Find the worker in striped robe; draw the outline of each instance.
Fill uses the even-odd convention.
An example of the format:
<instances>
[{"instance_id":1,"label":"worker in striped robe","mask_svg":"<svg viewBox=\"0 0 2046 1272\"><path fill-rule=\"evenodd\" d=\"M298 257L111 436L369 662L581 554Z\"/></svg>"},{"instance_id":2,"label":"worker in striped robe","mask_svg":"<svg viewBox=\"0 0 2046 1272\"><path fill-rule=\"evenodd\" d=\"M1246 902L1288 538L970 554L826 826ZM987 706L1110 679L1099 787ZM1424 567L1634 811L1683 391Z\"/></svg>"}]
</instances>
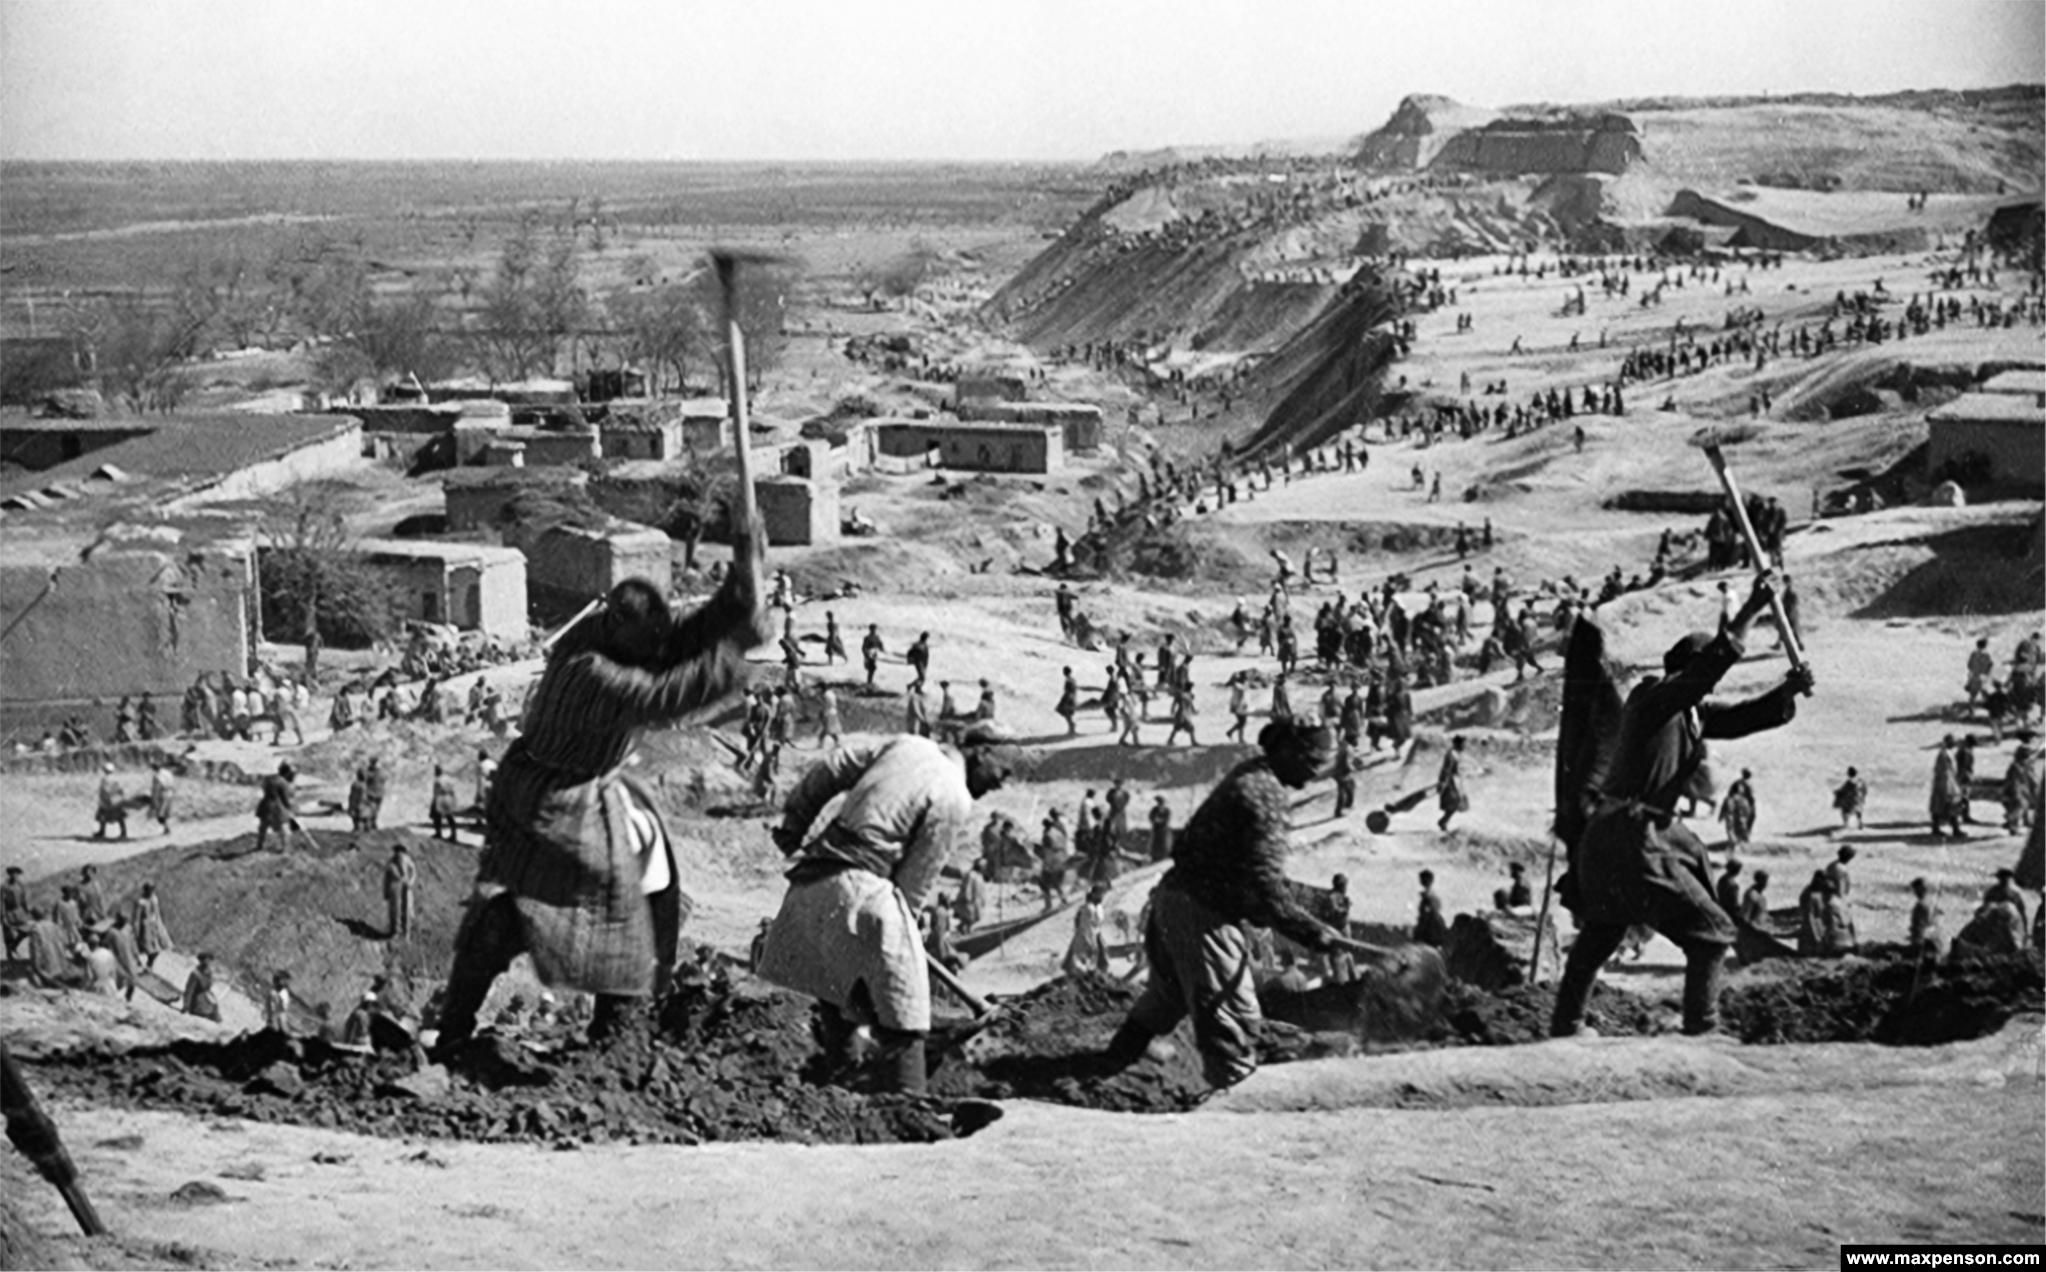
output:
<instances>
[{"instance_id":1,"label":"worker in striped robe","mask_svg":"<svg viewBox=\"0 0 2046 1272\"><path fill-rule=\"evenodd\" d=\"M673 618L660 588L643 579L626 579L613 589L603 605L560 637L529 700L522 734L504 756L491 787L478 878L460 929L440 1020L439 1048L450 1052L470 1036L490 986L520 952L528 952L543 982L597 995L593 1035L614 1031L632 1004L654 992L673 962L689 903L679 887L666 831L648 793L623 770L644 729L673 723L725 695L737 680L746 652L768 639L758 582L762 571L762 537L756 524L741 531L732 568L712 600L680 620Z\"/></svg>"}]
</instances>

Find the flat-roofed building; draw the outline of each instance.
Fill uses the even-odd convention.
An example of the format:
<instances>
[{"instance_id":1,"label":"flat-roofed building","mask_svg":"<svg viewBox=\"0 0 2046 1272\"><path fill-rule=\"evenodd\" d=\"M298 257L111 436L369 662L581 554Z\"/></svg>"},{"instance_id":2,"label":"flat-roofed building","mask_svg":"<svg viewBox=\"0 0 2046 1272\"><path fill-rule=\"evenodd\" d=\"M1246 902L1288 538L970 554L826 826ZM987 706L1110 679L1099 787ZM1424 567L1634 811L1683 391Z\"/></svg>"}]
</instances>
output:
<instances>
[{"instance_id":1,"label":"flat-roofed building","mask_svg":"<svg viewBox=\"0 0 2046 1272\"><path fill-rule=\"evenodd\" d=\"M1064 466L1064 431L1061 425L961 421L941 418L928 420L875 420L869 424L880 455L909 460L935 461L935 466L978 471L1036 473L1059 471Z\"/></svg>"},{"instance_id":2,"label":"flat-roofed building","mask_svg":"<svg viewBox=\"0 0 2046 1272\"><path fill-rule=\"evenodd\" d=\"M518 549L485 544L426 540L366 539L353 544L354 550L394 582L400 618L447 625L513 641L522 640L527 632L527 561Z\"/></svg>"},{"instance_id":3,"label":"flat-roofed building","mask_svg":"<svg viewBox=\"0 0 2046 1272\"><path fill-rule=\"evenodd\" d=\"M1928 473L1934 481L1952 479L1968 490L1985 487L2038 496L2046 491L2046 408L2027 396L2005 393L1973 392L1928 412Z\"/></svg>"}]
</instances>

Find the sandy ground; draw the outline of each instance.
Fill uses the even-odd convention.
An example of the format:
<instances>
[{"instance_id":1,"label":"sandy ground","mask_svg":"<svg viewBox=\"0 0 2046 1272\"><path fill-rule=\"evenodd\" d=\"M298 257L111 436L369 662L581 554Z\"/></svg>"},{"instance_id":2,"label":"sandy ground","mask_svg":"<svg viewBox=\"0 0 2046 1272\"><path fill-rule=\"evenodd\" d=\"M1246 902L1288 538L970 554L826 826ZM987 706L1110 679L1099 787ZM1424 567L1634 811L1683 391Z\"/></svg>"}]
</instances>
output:
<instances>
[{"instance_id":1,"label":"sandy ground","mask_svg":"<svg viewBox=\"0 0 2046 1272\"><path fill-rule=\"evenodd\" d=\"M2040 1022L2024 1019L1996 1038L1921 1053L1848 1046L1755 1049L1666 1038L1326 1061L1274 1070L1191 1115L1136 1117L1019 1104L973 1139L931 1148L583 1149L570 1161L527 1148L378 1141L312 1130L70 1105L56 1110L104 1210L124 1233L285 1263L360 1266L1832 1266L1840 1241L2037 1240L2043 1235ZM1753 768L1762 812L1747 862L1771 869L1780 905L1834 852L1829 792L1854 763L1872 788L1866 830L1851 832L1863 939L1901 938L1911 877L1933 879L1953 930L2018 842L1987 827L1961 844L1933 840L1921 826L1932 755L1974 638L1988 635L2000 661L2046 609L1916 618L1869 616L1868 605L1946 527L2037 516L2034 505L1950 512L1904 509L1798 531L1790 541L1820 687L1791 727L1715 749L1720 769ZM1180 823L1240 751L1222 746L1228 673L1255 664L1216 643L1197 656L1200 747L1117 749L1096 712L1071 741L1052 709L1064 665L1095 690L1109 658L1059 641L1046 579L969 573L977 510L938 502L924 476L874 479L856 502L917 534L777 555L778 562L871 562L867 594L831 604L852 643L876 621L897 655L921 629L937 634L934 669L969 707L981 675L1001 694L1001 719L1045 753L1037 778L986 800L1027 827L1122 773L1135 790L1133 821L1162 790ZM1666 518L1603 512L1598 500L1627 485L1705 489L1710 472L1683 440L1702 417L1744 412L1749 372L1737 369L1634 391L1626 421L1590 420L1587 455L1568 456L1564 431L1430 447L1380 445L1366 474L1299 481L1210 518L1204 526L1257 558L1275 532L1339 535L1341 521L1497 522L1500 546L1472 561L1483 578L1499 563L1518 580L1643 569ZM1551 801L1546 747L1476 729L1467 773L1475 808L1443 835L1428 803L1373 837L1360 812L1433 780L1441 732L1427 729L1411 761L1374 761L1351 819L1332 820L1327 783L1301 795L1294 874L1317 883L1348 872L1360 920L1410 921L1418 869L1432 867L1450 914L1485 907L1509 852L1540 851ZM1512 392L1605 379L1619 355L1566 349L1571 333L1715 319L1733 301L1690 288L1650 315L1622 307L1559 320L1560 284L1489 278L1482 263L1456 262L1478 330L1458 337L1449 312L1423 318L1414 382L1508 377ZM248 827L253 790L189 783L173 834L112 843L90 839L91 777L10 776L0 797L0 857L41 880L142 847L207 841ZM1735 463L1802 518L1812 489L1905 423L1777 424ZM1105 457L1080 461L1041 491L1010 482L989 517L988 552L1020 540L1039 564L1051 556L1045 520L1073 517L1113 468ZM739 950L783 890L763 849L695 880L697 936ZM1711 579L1629 596L1608 611L1619 654L1639 665L1718 612ZM1167 581L1082 589L1090 615L1143 632L1226 616L1228 592ZM1801 263L1766 276L1772 314L1920 269L1919 257ZM1070 929L1060 914L968 971L969 984L1008 993L1051 973ZM1954 330L1894 351L1913 360L2039 357L2038 333ZM827 356L820 339L806 344L781 395L793 410L869 376ZM1446 554L1344 562L1352 594L1395 568L1449 584L1460 567ZM1498 488L1486 502L1427 505L1407 484L1417 462L1454 492L1484 479ZM1770 685L1782 666L1764 636L1725 687L1735 693ZM47 1229L64 1227L58 1204L9 1158L0 1169ZM386 807L401 821L424 813L425 774L406 771ZM215 1181L231 1196L221 1207L172 1205L168 1194L191 1180ZM743 842L746 823L677 826L714 847ZM1681 963L1659 940L1642 963L1650 990ZM1781 399L1819 369L1780 364L1769 375ZM1156 872L1138 872L1111 901L1132 913ZM1421 710L1480 690L1462 685L1420 694ZM2009 744L1982 749L1981 774L2001 774ZM876 701L875 732L901 717L896 697ZM1000 914L1037 907L1033 894L1003 891ZM797 609L799 631L821 631L823 603ZM879 683L899 692L908 670L891 655ZM267 770L278 752L256 745L244 767ZM5 1009L11 1035L28 1021L18 998Z\"/></svg>"},{"instance_id":2,"label":"sandy ground","mask_svg":"<svg viewBox=\"0 0 2046 1272\"><path fill-rule=\"evenodd\" d=\"M2031 1018L1988 1040L1918 1052L1843 1046L1752 1048L1671 1039L1574 1042L1456 1053L1453 1073L1429 1055L1319 1061L1265 1071L1225 1098L1187 1115L1117 1115L1022 1103L973 1138L935 1146L793 1148L773 1145L582 1149L569 1161L545 1150L446 1143L397 1143L315 1130L61 1105L55 1111L97 1203L116 1230L253 1259L350 1267L939 1266L1321 1267L1508 1266L1648 1267L1830 1265L1842 1241L2036 1241L2042 1233L2041 1027ZM61 1230L61 1205L10 1157L0 1169L39 1223ZM217 1205L180 1206L169 1195L192 1180L215 1184L228 1198Z\"/></svg>"}]
</instances>

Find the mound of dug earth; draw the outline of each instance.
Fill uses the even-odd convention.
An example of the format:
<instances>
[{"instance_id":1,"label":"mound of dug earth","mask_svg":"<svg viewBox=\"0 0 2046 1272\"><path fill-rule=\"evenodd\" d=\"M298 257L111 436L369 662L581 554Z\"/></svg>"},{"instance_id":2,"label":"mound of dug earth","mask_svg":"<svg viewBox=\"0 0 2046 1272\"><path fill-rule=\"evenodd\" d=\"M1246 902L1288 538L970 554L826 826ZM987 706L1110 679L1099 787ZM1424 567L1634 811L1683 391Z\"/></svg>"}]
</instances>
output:
<instances>
[{"instance_id":1,"label":"mound of dug earth","mask_svg":"<svg viewBox=\"0 0 2046 1272\"><path fill-rule=\"evenodd\" d=\"M1747 1044L1874 1042L1893 1045L1935 1045L1992 1035L2017 1013L2042 1010L2042 961L2036 953L1934 968L1901 959L1820 961L1779 960L1733 974L1721 998L1721 1030ZM1447 1028L1442 1045L1509 1045L1546 1039L1555 996L1554 986L1522 986L1493 995L1453 981L1443 1010ZM1605 1037L1649 1035L1673 1029L1681 1008L1675 996L1659 1002L1602 985L1593 996L1586 1023Z\"/></svg>"},{"instance_id":2,"label":"mound of dug earth","mask_svg":"<svg viewBox=\"0 0 2046 1272\"><path fill-rule=\"evenodd\" d=\"M1169 1040L1172 1053L1165 1059L1147 1059L1120 1073L1105 1076L1095 1071L1095 1060L1132 1008L1142 988L1099 975L1058 978L1002 1004L998 1019L966 1045L963 1056L933 1073L933 1091L985 1099L1031 1099L1113 1111L1151 1112L1187 1109L1202 1101L1208 1091L1190 1029L1184 1022ZM1347 1038L1310 1032L1268 1019L1257 1042L1261 1062L1272 1063L1348 1051L1354 1046Z\"/></svg>"},{"instance_id":3,"label":"mound of dug earth","mask_svg":"<svg viewBox=\"0 0 2046 1272\"><path fill-rule=\"evenodd\" d=\"M530 1037L533 1049L481 1041L451 1068L427 1064L413 1050L358 1054L322 1042L265 1032L218 1043L187 1042L119 1054L75 1053L36 1061L32 1079L45 1091L93 1101L317 1126L385 1136L544 1143L562 1147L601 1142L694 1144L708 1141L770 1139L821 1143L930 1142L953 1134L953 1100L864 1095L821 1082L808 1000L751 984L736 986L714 975L681 985L653 1014L600 1045L562 1038Z\"/></svg>"},{"instance_id":4,"label":"mound of dug earth","mask_svg":"<svg viewBox=\"0 0 2046 1272\"><path fill-rule=\"evenodd\" d=\"M1923 968L1910 961L1849 959L1834 963L1781 961L1765 964L1751 980L1738 979L1722 998L1722 1028L1747 1043L1865 1041L1908 1046L1939 1045L1993 1034L2019 1011L2039 1012L2044 1002L2041 958L2035 953Z\"/></svg>"},{"instance_id":5,"label":"mound of dug earth","mask_svg":"<svg viewBox=\"0 0 2046 1272\"><path fill-rule=\"evenodd\" d=\"M477 848L472 830L458 846L401 828L355 834L321 828L311 849L295 838L287 851L256 852L253 833L196 846L163 848L103 866L99 872L117 911L129 908L144 881L155 882L168 929L181 951L212 951L246 994L258 999L272 971L290 970L300 1004L331 1003L338 1021L375 975L386 974L416 1002L424 999L424 980L443 975L456 926L475 877ZM398 843L405 844L417 868L414 931L409 941L391 941L382 889L384 867ZM300 1023L309 1030L315 1024L309 1013Z\"/></svg>"},{"instance_id":6,"label":"mound of dug earth","mask_svg":"<svg viewBox=\"0 0 2046 1272\"><path fill-rule=\"evenodd\" d=\"M986 1099L1027 1098L1119 1111L1175 1111L1193 1106L1206 1090L1190 1037L1183 1028L1170 1060L1143 1062L1119 1075L1099 1076L1091 1062L1135 1001L1136 989L1099 978L1055 981L1003 1006L1001 1019L960 1048L934 1056L930 1095L919 1097L862 1094L839 1084L819 1050L811 1001L746 979L735 983L714 970L684 982L646 1018L600 1045L560 1036L527 1037L530 1048L480 1041L449 1068L428 1064L411 1049L365 1054L272 1033L123 1051L99 1047L35 1060L31 1080L45 1092L101 1103L303 1124L384 1136L543 1143L566 1148L589 1142L676 1143L766 1139L816 1143L930 1142L972 1132L999 1116ZM1274 1024L1261 1050L1269 1062L1327 1053L1307 1034Z\"/></svg>"},{"instance_id":7,"label":"mound of dug earth","mask_svg":"<svg viewBox=\"0 0 2046 1272\"><path fill-rule=\"evenodd\" d=\"M707 964L634 1025L599 1045L560 1035L530 1037L531 1049L483 1040L448 1069L425 1063L415 1048L368 1055L271 1033L122 1051L102 1047L38 1059L30 1080L48 1093L102 1103L314 1125L380 1135L546 1143L565 1148L593 1142L674 1143L761 1139L846 1143L928 1142L973 1132L999 1116L989 1099L1032 1099L1113 1111L1178 1111L1199 1103L1207 1090L1188 1029L1174 1034L1172 1053L1109 1076L1094 1061L1138 996L1136 987L1100 977L1061 978L1001 1004L997 1018L960 1047L934 1041L930 1093L920 1097L868 1095L841 1086L819 1051L812 1002L752 981L734 982ZM2040 1010L2042 977L2037 954L1920 971L1903 961L1785 964L1737 974L1721 1001L1726 1031L1746 1042L1870 1041L1930 1045L1992 1034L2017 1012ZM1453 984L1441 1027L1414 1048L1500 1045L1545 1038L1554 989L1524 986L1497 995ZM1676 1005L1607 988L1596 996L1589 1023L1607 1036L1657 1034L1674 1021ZM1271 1021L1258 1041L1261 1059L1268 1063L1355 1052L1360 1034L1318 1033Z\"/></svg>"}]
</instances>

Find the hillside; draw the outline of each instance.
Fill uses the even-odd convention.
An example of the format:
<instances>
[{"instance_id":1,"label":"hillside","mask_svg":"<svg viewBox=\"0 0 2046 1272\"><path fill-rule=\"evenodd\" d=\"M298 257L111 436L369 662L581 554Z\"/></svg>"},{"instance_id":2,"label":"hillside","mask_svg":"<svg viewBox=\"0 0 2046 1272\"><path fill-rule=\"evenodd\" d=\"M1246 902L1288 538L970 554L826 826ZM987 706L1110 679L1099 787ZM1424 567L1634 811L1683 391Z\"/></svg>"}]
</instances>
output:
<instances>
[{"instance_id":1,"label":"hillside","mask_svg":"<svg viewBox=\"0 0 2046 1272\"><path fill-rule=\"evenodd\" d=\"M1488 109L1425 93L1407 97L1382 126L1352 140L1339 156L1283 147L1184 147L1108 156L1096 169L1116 178L1089 209L994 294L982 312L1009 336L1042 350L1063 350L1177 383L1190 357L1227 384L1218 429L1256 431L1257 444L1328 433L1330 405L1353 397L1360 365L1354 344L1328 341L1329 324L1350 331L1356 314L1342 315L1341 288L1363 269L1396 255L1441 259L1538 251L1651 251L1674 226L1710 231L1730 247L1858 253L1925 249L1980 227L2003 195L2038 189L2046 158L2039 85L1975 92L1923 92L1864 98L1814 94L1782 98L1660 99Z\"/></svg>"},{"instance_id":2,"label":"hillside","mask_svg":"<svg viewBox=\"0 0 2046 1272\"><path fill-rule=\"evenodd\" d=\"M2040 86L2018 86L1993 92L1901 94L1873 98L1805 94L1785 98L1655 99L1579 105L1506 107L1495 113L1438 96L1418 95L1405 99L1386 124L1358 139L1351 151L1359 163L1371 168L1471 170L1506 175L1566 170L1643 173L1659 181L1712 189L1741 182L1819 190L1871 190L1994 193L2000 182L2017 190L2037 185L2042 165ZM1606 140L1629 132L1638 138L1638 153L1621 158L1616 145L1586 146L1575 169L1564 168L1557 142L1566 136Z\"/></svg>"}]
</instances>

